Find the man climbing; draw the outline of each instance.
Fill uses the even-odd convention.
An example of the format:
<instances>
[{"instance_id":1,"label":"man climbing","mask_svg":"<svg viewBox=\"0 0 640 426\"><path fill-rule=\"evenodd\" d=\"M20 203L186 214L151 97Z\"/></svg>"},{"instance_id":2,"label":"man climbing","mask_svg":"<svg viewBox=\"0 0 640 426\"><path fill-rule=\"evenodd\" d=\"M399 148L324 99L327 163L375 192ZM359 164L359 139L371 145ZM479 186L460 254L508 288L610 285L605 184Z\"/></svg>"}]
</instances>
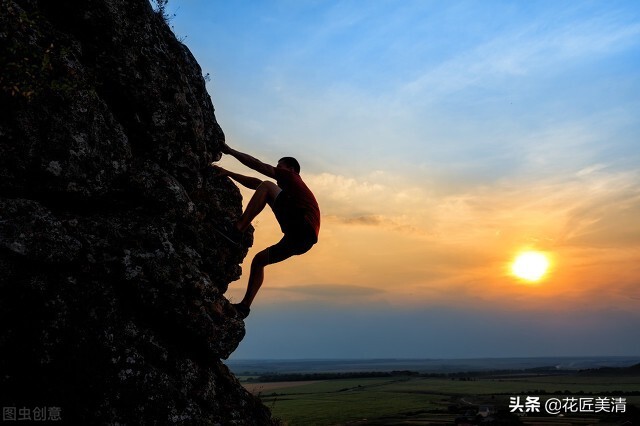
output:
<instances>
[{"instance_id":1,"label":"man climbing","mask_svg":"<svg viewBox=\"0 0 640 426\"><path fill-rule=\"evenodd\" d=\"M220 231L228 240L237 245L241 244L243 234L248 228L255 217L269 204L274 213L284 235L279 242L256 254L252 262L246 293L242 301L234 306L239 315L244 319L249 315L251 305L264 280L264 269L267 265L280 262L292 256L306 253L317 242L320 225L320 212L316 199L300 176L300 165L294 157L283 157L274 167L224 144L222 148L222 153L231 155L246 166L266 176L276 180L277 184L232 172L217 166L213 166L221 176L227 176L255 192L242 215L235 224L226 224Z\"/></svg>"}]
</instances>

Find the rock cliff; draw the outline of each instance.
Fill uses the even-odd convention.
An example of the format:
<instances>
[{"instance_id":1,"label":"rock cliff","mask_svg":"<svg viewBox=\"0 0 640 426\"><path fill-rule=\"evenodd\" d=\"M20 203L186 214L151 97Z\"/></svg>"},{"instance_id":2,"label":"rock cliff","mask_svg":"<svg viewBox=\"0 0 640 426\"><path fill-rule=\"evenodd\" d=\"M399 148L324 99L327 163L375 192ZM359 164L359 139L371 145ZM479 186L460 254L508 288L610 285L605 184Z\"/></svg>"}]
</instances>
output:
<instances>
[{"instance_id":1,"label":"rock cliff","mask_svg":"<svg viewBox=\"0 0 640 426\"><path fill-rule=\"evenodd\" d=\"M246 250L231 247L213 231L211 224L241 215L241 193L228 179L213 177L205 166L219 158L223 136L199 66L187 47L177 40L161 16L144 0L0 0L0 373L0 405L16 415L58 416L68 424L272 424L268 409L244 389L221 361L233 352L245 334L244 326L224 296L228 284L239 277Z\"/></svg>"}]
</instances>

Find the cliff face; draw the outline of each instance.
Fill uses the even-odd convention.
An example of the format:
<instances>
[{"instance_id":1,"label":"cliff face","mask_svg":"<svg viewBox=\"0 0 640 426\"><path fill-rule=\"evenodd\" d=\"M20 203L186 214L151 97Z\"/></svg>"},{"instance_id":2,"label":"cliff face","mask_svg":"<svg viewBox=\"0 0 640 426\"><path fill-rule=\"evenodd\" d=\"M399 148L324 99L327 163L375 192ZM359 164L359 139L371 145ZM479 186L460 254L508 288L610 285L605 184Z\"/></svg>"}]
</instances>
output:
<instances>
[{"instance_id":1,"label":"cliff face","mask_svg":"<svg viewBox=\"0 0 640 426\"><path fill-rule=\"evenodd\" d=\"M220 360L229 357L244 336L244 327L223 295L229 283L240 276L240 264L248 250L231 247L213 231L212 224L241 215L241 196L234 185L207 172L206 165L219 158L223 139L198 63L146 0L21 1L1 0L0 13L0 348L0 403L3 407L60 408L61 420L75 424L140 423L270 424L269 410L244 390Z\"/></svg>"}]
</instances>

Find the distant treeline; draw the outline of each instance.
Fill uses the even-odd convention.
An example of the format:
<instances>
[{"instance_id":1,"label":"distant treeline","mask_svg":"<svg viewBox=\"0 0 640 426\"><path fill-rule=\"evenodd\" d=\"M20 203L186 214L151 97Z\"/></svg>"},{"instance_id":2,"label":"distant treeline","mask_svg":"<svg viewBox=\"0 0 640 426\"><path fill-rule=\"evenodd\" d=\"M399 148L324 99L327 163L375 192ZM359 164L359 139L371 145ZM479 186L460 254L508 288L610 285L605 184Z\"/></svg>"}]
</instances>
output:
<instances>
[{"instance_id":1,"label":"distant treeline","mask_svg":"<svg viewBox=\"0 0 640 426\"><path fill-rule=\"evenodd\" d=\"M256 383L291 381L306 381L367 378L406 377L448 378L455 380L465 381L480 377L497 379L506 378L511 378L515 375L523 377L530 376L553 375L570 375L581 374L592 375L618 373L638 373L640 365L636 365L628 368L603 368L583 370L569 370L559 369L554 366L532 368L528 369L511 369L499 370L433 373L422 373L408 370L353 372L332 372L310 373L277 373L255 374L244 372L243 376L259 376L246 379L249 382L258 382Z\"/></svg>"},{"instance_id":2,"label":"distant treeline","mask_svg":"<svg viewBox=\"0 0 640 426\"><path fill-rule=\"evenodd\" d=\"M615 367L603 367L592 369L585 369L580 371L581 373L591 375L621 375L636 374L640 373L640 363L631 366L619 368Z\"/></svg>"},{"instance_id":3,"label":"distant treeline","mask_svg":"<svg viewBox=\"0 0 640 426\"><path fill-rule=\"evenodd\" d=\"M412 371L404 371L379 372L381 371L364 372L345 372L341 373L337 372L327 373L287 373L281 374L277 373L262 375L258 377L248 378L246 382L260 382L258 383L269 382L298 381L332 380L339 379L349 379L372 378L420 376L420 373Z\"/></svg>"}]
</instances>

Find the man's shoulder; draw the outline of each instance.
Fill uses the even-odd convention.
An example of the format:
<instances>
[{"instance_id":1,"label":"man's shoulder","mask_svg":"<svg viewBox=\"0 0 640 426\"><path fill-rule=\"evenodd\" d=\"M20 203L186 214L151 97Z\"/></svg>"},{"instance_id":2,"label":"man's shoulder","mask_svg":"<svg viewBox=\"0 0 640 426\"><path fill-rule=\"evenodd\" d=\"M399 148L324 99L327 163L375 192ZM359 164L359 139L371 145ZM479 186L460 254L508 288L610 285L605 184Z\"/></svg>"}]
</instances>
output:
<instances>
[{"instance_id":1,"label":"man's shoulder","mask_svg":"<svg viewBox=\"0 0 640 426\"><path fill-rule=\"evenodd\" d=\"M276 174L276 179L279 181L285 181L289 182L298 181L302 181L302 179L300 175L292 171L285 169L275 168Z\"/></svg>"}]
</instances>

